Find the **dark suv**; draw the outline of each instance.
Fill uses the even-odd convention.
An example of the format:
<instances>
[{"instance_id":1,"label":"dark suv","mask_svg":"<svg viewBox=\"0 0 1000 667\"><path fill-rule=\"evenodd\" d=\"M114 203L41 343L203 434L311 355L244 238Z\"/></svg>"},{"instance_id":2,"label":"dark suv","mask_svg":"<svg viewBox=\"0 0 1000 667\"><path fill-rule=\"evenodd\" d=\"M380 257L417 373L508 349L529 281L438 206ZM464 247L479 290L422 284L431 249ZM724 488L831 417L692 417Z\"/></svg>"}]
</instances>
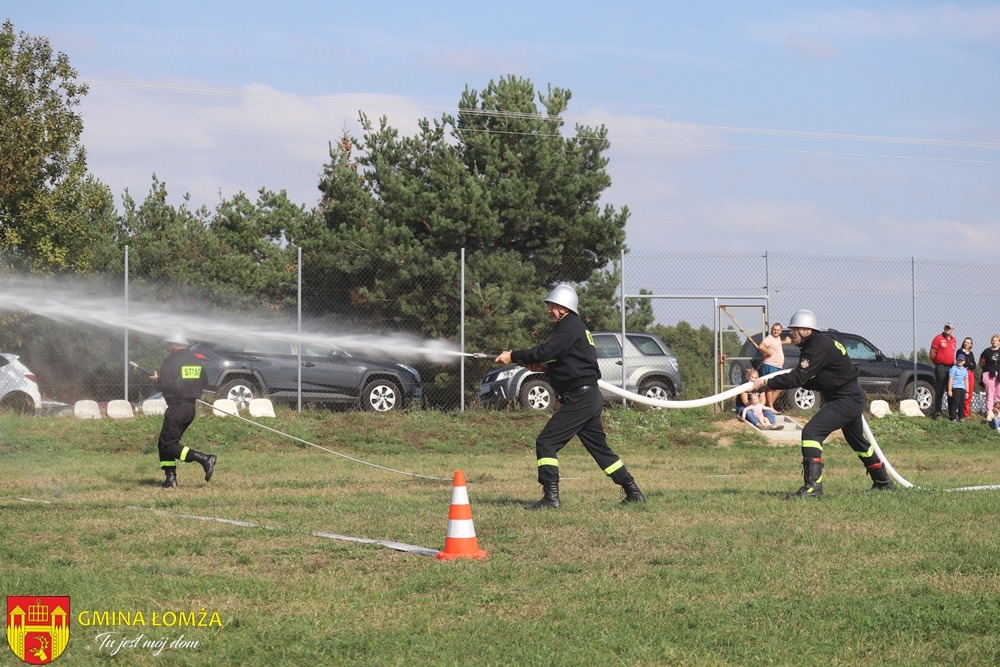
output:
<instances>
[{"instance_id":1,"label":"dark suv","mask_svg":"<svg viewBox=\"0 0 1000 667\"><path fill-rule=\"evenodd\" d=\"M681 389L681 380L676 359L667 346L655 335L642 332L626 332L625 355L628 391L661 400L675 399ZM484 405L502 406L515 403L525 409L551 411L555 408L556 397L545 373L534 372L520 366L512 365L491 372L480 382L479 401ZM622 386L622 351L621 332L600 331L592 333L602 379L616 386ZM622 400L617 395L601 390L606 401Z\"/></svg>"},{"instance_id":2,"label":"dark suv","mask_svg":"<svg viewBox=\"0 0 1000 667\"><path fill-rule=\"evenodd\" d=\"M859 382L868 396L889 397L898 400L914 398L913 376L915 367L912 361L887 357L877 348L862 336L827 329L823 333L844 345L848 355L859 370ZM762 339L761 334L755 334L743 346L738 357L731 359L728 377L731 385L740 385L746 381L746 371L751 366L759 370L763 357L757 347ZM916 399L920 408L925 414L930 412L935 400L934 383L934 369L927 364L917 363L917 392ZM804 410L818 405L822 402L818 393L801 387L783 392L777 404L778 408L793 406ZM792 368L798 364L800 356L798 348L792 344L784 344L783 349L785 360L783 368Z\"/></svg>"},{"instance_id":3,"label":"dark suv","mask_svg":"<svg viewBox=\"0 0 1000 667\"><path fill-rule=\"evenodd\" d=\"M420 374L413 367L390 361L360 358L336 347L304 344L301 349L302 400L312 402L352 404L369 411L386 412L407 407L415 401L422 405L423 399ZM276 400L295 401L298 395L298 349L295 343L262 340L221 343L199 343L190 348L202 361L208 380L207 391L214 392L217 398L233 399L239 408L245 408L253 398L266 397Z\"/></svg>"}]
</instances>

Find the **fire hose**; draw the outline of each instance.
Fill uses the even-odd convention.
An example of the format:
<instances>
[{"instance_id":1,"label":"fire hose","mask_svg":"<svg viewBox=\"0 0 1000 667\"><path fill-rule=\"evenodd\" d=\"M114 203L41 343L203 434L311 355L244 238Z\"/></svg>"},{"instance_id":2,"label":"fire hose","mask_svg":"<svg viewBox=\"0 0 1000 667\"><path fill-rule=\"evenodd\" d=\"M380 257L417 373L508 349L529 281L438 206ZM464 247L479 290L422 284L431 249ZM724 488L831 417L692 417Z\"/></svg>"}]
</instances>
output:
<instances>
[{"instance_id":1,"label":"fire hose","mask_svg":"<svg viewBox=\"0 0 1000 667\"><path fill-rule=\"evenodd\" d=\"M599 386L603 389L637 403L659 408L674 409L682 409L704 407L732 398L741 393L748 391L754 386L754 382L750 381L716 395L692 400L658 400L630 392L599 379ZM912 488L914 485L901 476L890 464L877 442L866 420L862 417L863 427L865 436L872 445L876 454L883 464L888 474L904 488ZM793 369L786 369L764 376L768 378L788 373Z\"/></svg>"}]
</instances>

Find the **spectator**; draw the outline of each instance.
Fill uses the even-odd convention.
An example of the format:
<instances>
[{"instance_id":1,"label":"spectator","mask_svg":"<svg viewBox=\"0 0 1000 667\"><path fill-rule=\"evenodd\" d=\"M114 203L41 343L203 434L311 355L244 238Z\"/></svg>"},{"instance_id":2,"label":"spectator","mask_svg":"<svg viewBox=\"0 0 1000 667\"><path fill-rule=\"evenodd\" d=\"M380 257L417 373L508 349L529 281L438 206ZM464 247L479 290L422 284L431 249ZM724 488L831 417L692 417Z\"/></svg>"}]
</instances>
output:
<instances>
[{"instance_id":1,"label":"spectator","mask_svg":"<svg viewBox=\"0 0 1000 667\"><path fill-rule=\"evenodd\" d=\"M783 430L783 425L776 424L774 412L761 404L759 394L743 392L736 397L736 411L737 419L748 422L761 430ZM749 369L747 373L747 381L753 381L759 378L759 373L753 369Z\"/></svg>"},{"instance_id":2,"label":"spectator","mask_svg":"<svg viewBox=\"0 0 1000 667\"><path fill-rule=\"evenodd\" d=\"M987 416L990 428L1000 431L1000 401L993 403L992 410L987 410Z\"/></svg>"},{"instance_id":3,"label":"spectator","mask_svg":"<svg viewBox=\"0 0 1000 667\"><path fill-rule=\"evenodd\" d=\"M781 323L774 323L771 328L771 332L769 336L764 337L758 347L764 357L760 370L761 375L765 376L782 369L784 362L783 344L791 344L791 337L781 338L783 329ZM782 414L775 409L775 403L783 390L769 389L764 392L765 400L765 406L777 414Z\"/></svg>"},{"instance_id":4,"label":"spectator","mask_svg":"<svg viewBox=\"0 0 1000 667\"><path fill-rule=\"evenodd\" d=\"M973 350L973 341L970 337L966 337L963 341L958 353L964 355L966 360L965 367L969 375L968 390L966 394L965 402L960 416L967 418L971 416L971 403L975 386L975 356Z\"/></svg>"},{"instance_id":5,"label":"spectator","mask_svg":"<svg viewBox=\"0 0 1000 667\"><path fill-rule=\"evenodd\" d=\"M959 352L956 357L955 365L951 368L949 376L950 380L948 389L949 405L949 415L953 423L958 423L964 420L963 413L965 400L965 396L969 388L969 383L968 372L964 367L965 361L965 355Z\"/></svg>"},{"instance_id":6,"label":"spectator","mask_svg":"<svg viewBox=\"0 0 1000 667\"><path fill-rule=\"evenodd\" d=\"M930 358L935 367L935 404L932 410L931 418L936 419L941 416L941 406L944 395L950 395L949 386L949 373L955 362L955 354L957 346L957 342L952 334L954 328L951 323L945 323L943 332L934 338L929 353Z\"/></svg>"},{"instance_id":7,"label":"spectator","mask_svg":"<svg viewBox=\"0 0 1000 667\"><path fill-rule=\"evenodd\" d=\"M1000 393L1000 335L994 334L991 338L991 347L984 350L980 356L979 364L982 369L982 376L981 381L985 390L985 399L984 408L988 413Z\"/></svg>"}]
</instances>

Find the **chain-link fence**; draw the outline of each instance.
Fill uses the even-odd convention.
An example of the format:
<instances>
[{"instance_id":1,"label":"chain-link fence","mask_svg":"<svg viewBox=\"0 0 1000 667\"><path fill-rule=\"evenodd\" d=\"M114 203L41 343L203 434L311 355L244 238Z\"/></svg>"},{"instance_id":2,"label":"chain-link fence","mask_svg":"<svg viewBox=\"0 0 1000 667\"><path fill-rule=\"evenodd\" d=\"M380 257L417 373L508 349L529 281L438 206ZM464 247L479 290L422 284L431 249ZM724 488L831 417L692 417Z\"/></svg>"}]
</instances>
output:
<instances>
[{"instance_id":1,"label":"chain-link fence","mask_svg":"<svg viewBox=\"0 0 1000 667\"><path fill-rule=\"evenodd\" d=\"M0 352L19 356L47 401L141 399L156 391L144 374L128 367L128 359L154 371L165 356L159 341L168 330L183 329L221 366L213 390L241 379L247 391L294 403L358 403L367 386L379 378L396 389L395 407L413 404L450 409L475 405L480 380L497 366L490 360L463 357L452 352L497 352L543 342L550 328L543 301L552 275L571 277L580 291L580 313L592 331L636 330L657 333L676 354L686 396L702 396L730 385L733 360L738 360L747 336L761 333L768 323L785 322L800 307L815 311L821 326L864 337L887 358L912 362L949 321L959 339L972 338L976 359L1000 327L994 320L992 288L1000 277L1000 266L896 258L812 256L778 253L627 253L602 267L595 257L540 256L524 261L501 251L412 256L328 258L285 247L277 258L244 258L239 265L202 257L205 266L221 265L190 280L155 268L165 260L134 250L122 254L120 266L99 276L40 282L7 273L0 302ZM443 356L423 354L421 339L446 339L454 349ZM0 393L16 392L20 378L4 377ZM276 345L262 347L251 342L280 331Z\"/></svg>"}]
</instances>

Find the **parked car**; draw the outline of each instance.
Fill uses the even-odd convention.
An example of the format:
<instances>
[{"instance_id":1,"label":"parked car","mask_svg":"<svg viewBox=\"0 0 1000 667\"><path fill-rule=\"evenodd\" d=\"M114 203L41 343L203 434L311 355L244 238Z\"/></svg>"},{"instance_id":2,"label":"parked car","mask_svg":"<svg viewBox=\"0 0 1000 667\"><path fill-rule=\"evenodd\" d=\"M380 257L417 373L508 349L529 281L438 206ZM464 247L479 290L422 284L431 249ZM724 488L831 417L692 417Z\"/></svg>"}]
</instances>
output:
<instances>
[{"instance_id":1,"label":"parked car","mask_svg":"<svg viewBox=\"0 0 1000 667\"><path fill-rule=\"evenodd\" d=\"M626 389L631 392L662 400L674 399L681 391L681 380L676 359L665 344L655 335L642 332L625 332L625 361L628 377ZM527 409L548 412L554 410L557 398L545 372L534 372L521 366L513 365L492 371L484 377L480 385L479 395L482 405L501 407L512 404ZM609 383L621 387L622 377L622 332L592 332L602 379ZM605 401L621 400L618 395L602 390Z\"/></svg>"},{"instance_id":2,"label":"parked car","mask_svg":"<svg viewBox=\"0 0 1000 667\"><path fill-rule=\"evenodd\" d=\"M886 397L898 400L914 398L914 365L912 361L890 358L866 339L856 334L845 333L833 329L822 332L844 345L848 355L859 370L859 383L869 397ZM757 347L761 340L761 334L754 334L742 347L738 358L733 359L729 371L729 383L734 386L746 382L746 370L751 366L759 370L763 357ZM921 410L929 414L935 400L933 367L922 363L917 363L916 399ZM801 387L783 392L776 407L780 408L792 406L804 410L820 405L822 397L816 392ZM799 363L800 353L796 345L784 344L783 349L785 360L783 368L793 368Z\"/></svg>"},{"instance_id":3,"label":"parked car","mask_svg":"<svg viewBox=\"0 0 1000 667\"><path fill-rule=\"evenodd\" d=\"M27 416L33 416L41 413L42 401L36 378L32 372L18 360L20 356L9 353L0 353L0 411L10 411Z\"/></svg>"},{"instance_id":4,"label":"parked car","mask_svg":"<svg viewBox=\"0 0 1000 667\"><path fill-rule=\"evenodd\" d=\"M366 411L385 412L407 408L414 403L423 405L422 379L418 371L409 366L391 361L364 358L332 345L320 346L306 344L301 347L301 372L303 401L355 405ZM259 340L196 344L191 349L202 362L208 381L207 391L214 392L216 398L230 398L241 408L245 408L253 398L261 397L290 402L298 400L298 344L278 341Z\"/></svg>"}]
</instances>

